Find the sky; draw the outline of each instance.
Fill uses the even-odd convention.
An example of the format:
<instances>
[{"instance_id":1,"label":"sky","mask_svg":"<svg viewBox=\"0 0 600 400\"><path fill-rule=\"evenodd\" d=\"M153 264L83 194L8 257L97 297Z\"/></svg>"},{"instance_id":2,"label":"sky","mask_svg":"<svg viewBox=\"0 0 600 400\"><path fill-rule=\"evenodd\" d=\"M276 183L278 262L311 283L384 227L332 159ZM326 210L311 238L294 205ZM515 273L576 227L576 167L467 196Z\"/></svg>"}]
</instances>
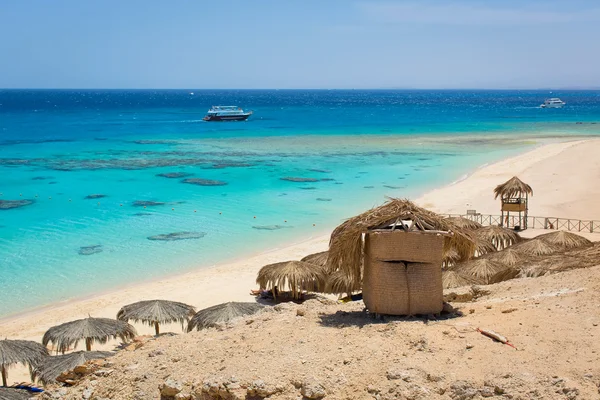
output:
<instances>
[{"instance_id":1,"label":"sky","mask_svg":"<svg viewBox=\"0 0 600 400\"><path fill-rule=\"evenodd\" d=\"M595 0L358 0L236 0L218 1L184 0L159 1L151 0L0 0L0 88L403 88L412 89L493 88L600 88L600 0Z\"/></svg>"}]
</instances>

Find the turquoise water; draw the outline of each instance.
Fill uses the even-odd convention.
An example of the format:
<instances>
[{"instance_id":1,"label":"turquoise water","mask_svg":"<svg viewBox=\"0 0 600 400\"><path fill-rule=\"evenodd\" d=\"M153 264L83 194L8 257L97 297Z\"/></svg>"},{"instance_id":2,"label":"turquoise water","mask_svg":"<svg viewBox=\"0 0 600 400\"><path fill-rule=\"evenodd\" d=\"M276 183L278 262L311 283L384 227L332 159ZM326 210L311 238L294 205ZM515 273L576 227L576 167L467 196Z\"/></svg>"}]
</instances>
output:
<instances>
[{"instance_id":1,"label":"turquoise water","mask_svg":"<svg viewBox=\"0 0 600 400\"><path fill-rule=\"evenodd\" d=\"M414 197L433 187L452 182L477 167L552 139L600 134L599 92L554 92L568 103L562 110L536 109L548 92L416 92L394 91L192 91L121 91L0 91L0 201L31 200L31 204L0 210L0 316L141 281L233 259L323 233L353 214L385 201L385 196ZM236 104L256 111L248 122L206 123L200 119L212 104Z\"/></svg>"}]
</instances>

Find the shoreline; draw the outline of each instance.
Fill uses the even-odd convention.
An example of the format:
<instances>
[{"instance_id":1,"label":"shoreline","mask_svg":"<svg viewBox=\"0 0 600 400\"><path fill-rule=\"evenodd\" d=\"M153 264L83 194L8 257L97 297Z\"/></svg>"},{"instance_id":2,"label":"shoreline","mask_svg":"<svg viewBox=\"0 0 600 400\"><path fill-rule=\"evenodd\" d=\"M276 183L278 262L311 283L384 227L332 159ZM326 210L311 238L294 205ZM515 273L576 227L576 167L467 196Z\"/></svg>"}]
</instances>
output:
<instances>
[{"instance_id":1,"label":"shoreline","mask_svg":"<svg viewBox=\"0 0 600 400\"><path fill-rule=\"evenodd\" d=\"M254 301L247 291L255 286L256 273L263 265L288 259L298 259L312 253L328 249L329 233L311 236L287 245L251 254L242 255L209 267L205 267L144 282L136 282L84 297L77 297L0 318L0 336L39 340L45 330L51 326L89 315L113 318L119 308L128 303L153 298L161 298L185 302L195 306L199 309L226 301ZM600 149L600 139L570 140L566 137L564 141L547 143L515 156L504 159L492 164L485 164L460 179L449 184L427 192L414 200L420 205L438 212L451 213L461 213L473 204L481 212L498 208L491 192L494 186L505 181L514 175L529 174L543 164L555 165L570 162L566 159L556 163L558 158L574 159L580 158L572 150L592 151ZM533 197L531 214L546 212ZM537 194L543 181L530 182ZM136 328L142 333L141 325L136 324ZM600 172L600 161L596 165ZM565 217L575 217L563 213ZM541 173L541 178L548 177Z\"/></svg>"}]
</instances>

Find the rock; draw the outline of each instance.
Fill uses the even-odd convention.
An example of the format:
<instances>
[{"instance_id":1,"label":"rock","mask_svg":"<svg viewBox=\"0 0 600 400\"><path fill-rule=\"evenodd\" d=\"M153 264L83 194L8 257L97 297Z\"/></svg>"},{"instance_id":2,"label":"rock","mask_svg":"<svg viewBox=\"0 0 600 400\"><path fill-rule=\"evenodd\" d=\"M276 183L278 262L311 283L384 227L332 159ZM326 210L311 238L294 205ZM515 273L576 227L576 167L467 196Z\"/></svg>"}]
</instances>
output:
<instances>
[{"instance_id":1,"label":"rock","mask_svg":"<svg viewBox=\"0 0 600 400\"><path fill-rule=\"evenodd\" d=\"M164 173L156 174L157 177L174 178L183 178L193 175L189 173L179 172L172 172L170 173Z\"/></svg>"},{"instance_id":2,"label":"rock","mask_svg":"<svg viewBox=\"0 0 600 400\"><path fill-rule=\"evenodd\" d=\"M175 400L192 400L193 398L193 396L191 394L183 392L176 394L174 397Z\"/></svg>"},{"instance_id":3,"label":"rock","mask_svg":"<svg viewBox=\"0 0 600 400\"><path fill-rule=\"evenodd\" d=\"M189 179L184 179L180 182L184 183L197 185L202 186L223 186L228 185L228 183L223 181L197 178L187 178Z\"/></svg>"},{"instance_id":4,"label":"rock","mask_svg":"<svg viewBox=\"0 0 600 400\"><path fill-rule=\"evenodd\" d=\"M304 380L302 384L301 391L300 391L303 396L309 399L320 399L326 396L327 393L324 387L317 381L313 378L309 378Z\"/></svg>"},{"instance_id":5,"label":"rock","mask_svg":"<svg viewBox=\"0 0 600 400\"><path fill-rule=\"evenodd\" d=\"M107 376L113 373L115 371L112 369L101 369L94 372L94 375L99 376Z\"/></svg>"},{"instance_id":6,"label":"rock","mask_svg":"<svg viewBox=\"0 0 600 400\"><path fill-rule=\"evenodd\" d=\"M474 299L474 295L470 287L461 287L459 288L445 289L443 298L445 302L470 302Z\"/></svg>"},{"instance_id":7,"label":"rock","mask_svg":"<svg viewBox=\"0 0 600 400\"><path fill-rule=\"evenodd\" d=\"M159 387L161 398L173 398L182 391L182 384L179 382L169 378L162 384Z\"/></svg>"},{"instance_id":8,"label":"rock","mask_svg":"<svg viewBox=\"0 0 600 400\"><path fill-rule=\"evenodd\" d=\"M177 232L173 233L156 235L147 237L148 240L161 241L175 241L179 240L198 239L203 237L207 234L204 232L189 232Z\"/></svg>"},{"instance_id":9,"label":"rock","mask_svg":"<svg viewBox=\"0 0 600 400\"><path fill-rule=\"evenodd\" d=\"M78 250L78 254L83 255L90 255L102 252L103 250L102 245L92 245L90 246L83 246Z\"/></svg>"},{"instance_id":10,"label":"rock","mask_svg":"<svg viewBox=\"0 0 600 400\"><path fill-rule=\"evenodd\" d=\"M466 349L471 349L475 346L473 344L469 343L466 344Z\"/></svg>"},{"instance_id":11,"label":"rock","mask_svg":"<svg viewBox=\"0 0 600 400\"><path fill-rule=\"evenodd\" d=\"M306 310L301 308L298 308L296 311L296 315L299 316L305 316L306 314Z\"/></svg>"},{"instance_id":12,"label":"rock","mask_svg":"<svg viewBox=\"0 0 600 400\"><path fill-rule=\"evenodd\" d=\"M400 379L404 381L409 382L411 381L412 375L408 370L404 370L392 369L386 372L386 376L388 380L396 380Z\"/></svg>"},{"instance_id":13,"label":"rock","mask_svg":"<svg viewBox=\"0 0 600 400\"><path fill-rule=\"evenodd\" d=\"M272 384L268 384L261 380L255 380L248 386L247 391L247 396L252 397L257 396L263 398L271 396L277 393L283 392L284 388L280 386L276 386Z\"/></svg>"},{"instance_id":14,"label":"rock","mask_svg":"<svg viewBox=\"0 0 600 400\"><path fill-rule=\"evenodd\" d=\"M137 200L139 201L134 201L132 205L135 207L139 207L156 206L161 206L167 204L163 202L149 201L141 201Z\"/></svg>"},{"instance_id":15,"label":"rock","mask_svg":"<svg viewBox=\"0 0 600 400\"><path fill-rule=\"evenodd\" d=\"M481 389L480 390L479 392L481 396L485 398L489 397L493 397L495 394L491 387L485 387Z\"/></svg>"},{"instance_id":16,"label":"rock","mask_svg":"<svg viewBox=\"0 0 600 400\"><path fill-rule=\"evenodd\" d=\"M283 177L279 179L281 180L293 182L317 182L320 180L318 179L312 178L292 177Z\"/></svg>"},{"instance_id":17,"label":"rock","mask_svg":"<svg viewBox=\"0 0 600 400\"><path fill-rule=\"evenodd\" d=\"M84 199L98 199L102 198L107 197L107 195L101 194L92 194L85 196Z\"/></svg>"},{"instance_id":18,"label":"rock","mask_svg":"<svg viewBox=\"0 0 600 400\"><path fill-rule=\"evenodd\" d=\"M89 364L86 364L75 367L73 370L74 373L82 375L86 375L92 373L93 371L93 369L91 365Z\"/></svg>"},{"instance_id":19,"label":"rock","mask_svg":"<svg viewBox=\"0 0 600 400\"><path fill-rule=\"evenodd\" d=\"M451 384L449 389L449 393L450 397L454 400L469 400L474 398L480 394L478 390L474 389L470 383L465 381L456 381Z\"/></svg>"},{"instance_id":20,"label":"rock","mask_svg":"<svg viewBox=\"0 0 600 400\"><path fill-rule=\"evenodd\" d=\"M83 393L82 394L82 398L86 400L91 398L91 397L93 394L93 389L88 387L89 388L84 389Z\"/></svg>"},{"instance_id":21,"label":"rock","mask_svg":"<svg viewBox=\"0 0 600 400\"><path fill-rule=\"evenodd\" d=\"M256 225L251 227L254 229L261 230L270 230L270 231L274 230L278 230L288 228L292 228L291 226L273 225Z\"/></svg>"},{"instance_id":22,"label":"rock","mask_svg":"<svg viewBox=\"0 0 600 400\"><path fill-rule=\"evenodd\" d=\"M149 352L148 356L151 357L155 357L160 355L164 355L164 350L161 348L159 348L154 350L150 352Z\"/></svg>"},{"instance_id":23,"label":"rock","mask_svg":"<svg viewBox=\"0 0 600 400\"><path fill-rule=\"evenodd\" d=\"M5 210L23 207L34 204L34 200L0 200L0 210Z\"/></svg>"}]
</instances>

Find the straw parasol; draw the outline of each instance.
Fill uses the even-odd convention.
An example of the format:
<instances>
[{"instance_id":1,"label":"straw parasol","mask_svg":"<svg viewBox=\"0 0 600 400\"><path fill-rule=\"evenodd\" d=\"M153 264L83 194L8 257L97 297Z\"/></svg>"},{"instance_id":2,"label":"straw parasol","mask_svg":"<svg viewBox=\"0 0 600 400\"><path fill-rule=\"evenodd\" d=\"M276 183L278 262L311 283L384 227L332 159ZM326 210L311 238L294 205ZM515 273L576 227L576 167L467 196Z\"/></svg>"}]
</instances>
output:
<instances>
[{"instance_id":1,"label":"straw parasol","mask_svg":"<svg viewBox=\"0 0 600 400\"><path fill-rule=\"evenodd\" d=\"M183 330L183 326L195 313L195 307L178 302L163 300L148 300L138 302L122 307L117 314L117 319L123 321L127 322L131 320L135 322L141 322L150 326L154 326L156 335L159 335L159 324L180 322Z\"/></svg>"},{"instance_id":2,"label":"straw parasol","mask_svg":"<svg viewBox=\"0 0 600 400\"><path fill-rule=\"evenodd\" d=\"M569 232L561 231L553 232L537 236L536 239L542 240L551 245L557 246L566 249L571 249L591 245L592 243L591 241L579 235Z\"/></svg>"},{"instance_id":3,"label":"straw parasol","mask_svg":"<svg viewBox=\"0 0 600 400\"><path fill-rule=\"evenodd\" d=\"M42 343L46 345L51 342L56 346L57 352L65 353L71 347L77 346L80 340L85 339L87 352L91 350L92 343L95 341L103 344L107 342L109 338L120 338L124 341L134 338L136 334L135 328L126 322L107 318L95 318L89 317L87 318L69 322L50 328L43 336Z\"/></svg>"},{"instance_id":4,"label":"straw parasol","mask_svg":"<svg viewBox=\"0 0 600 400\"><path fill-rule=\"evenodd\" d=\"M27 400L31 399L34 395L26 390L20 389L0 387L0 400Z\"/></svg>"},{"instance_id":5,"label":"straw parasol","mask_svg":"<svg viewBox=\"0 0 600 400\"><path fill-rule=\"evenodd\" d=\"M487 239L480 237L475 236L477 237L474 238L475 246L474 256L481 256L490 253L497 252L497 248L496 247L492 242Z\"/></svg>"},{"instance_id":6,"label":"straw parasol","mask_svg":"<svg viewBox=\"0 0 600 400\"><path fill-rule=\"evenodd\" d=\"M523 197L524 194L529 195L533 195L533 191L530 185L526 184L517 177L515 176L505 183L498 185L494 190L495 198L496 200L499 196L502 198L506 198Z\"/></svg>"},{"instance_id":7,"label":"straw parasol","mask_svg":"<svg viewBox=\"0 0 600 400\"><path fill-rule=\"evenodd\" d=\"M483 225L476 221L474 221L464 217L447 217L446 220L449 221L456 226L460 228L472 230L475 230L483 227Z\"/></svg>"},{"instance_id":8,"label":"straw parasol","mask_svg":"<svg viewBox=\"0 0 600 400\"><path fill-rule=\"evenodd\" d=\"M456 250L452 248L444 249L444 250L442 258L442 267L447 269L448 268L456 264L456 262L460 261L461 257L460 256Z\"/></svg>"},{"instance_id":9,"label":"straw parasol","mask_svg":"<svg viewBox=\"0 0 600 400\"><path fill-rule=\"evenodd\" d=\"M327 276L325 286L324 293L333 294L350 294L355 291L361 290L361 286L356 284L344 271L339 270L334 272Z\"/></svg>"},{"instance_id":10,"label":"straw parasol","mask_svg":"<svg viewBox=\"0 0 600 400\"><path fill-rule=\"evenodd\" d=\"M482 284L482 281L471 276L466 276L458 271L452 270L446 270L448 271L443 271L442 275L443 289L454 288L464 286L468 286L476 284Z\"/></svg>"},{"instance_id":11,"label":"straw parasol","mask_svg":"<svg viewBox=\"0 0 600 400\"><path fill-rule=\"evenodd\" d=\"M419 230L424 231L428 230L451 231L453 235L448 236L445 241L445 249L453 248L459 254L462 259L469 259L474 251L474 242L465 230L457 226L450 220L416 205L408 200L391 199L383 205L367 211L342 223L333 232L330 239L330 246L328 258L328 270L333 271L341 268L355 283L360 284L362 279L363 243L362 236L370 230L391 226L405 226L403 221L412 221L409 230Z\"/></svg>"},{"instance_id":12,"label":"straw parasol","mask_svg":"<svg viewBox=\"0 0 600 400\"><path fill-rule=\"evenodd\" d=\"M34 377L46 385L56 382L56 378L62 374L74 370L76 367L84 365L87 361L97 359L104 359L115 355L111 352L101 351L79 351L64 355L47 357L41 365L34 370Z\"/></svg>"},{"instance_id":13,"label":"straw parasol","mask_svg":"<svg viewBox=\"0 0 600 400\"><path fill-rule=\"evenodd\" d=\"M535 256L539 256L552 254L557 252L560 250L558 246L549 244L545 241L541 239L535 238L534 239L528 240L524 242L519 244L514 247L515 251L519 252L526 255Z\"/></svg>"},{"instance_id":14,"label":"straw parasol","mask_svg":"<svg viewBox=\"0 0 600 400\"><path fill-rule=\"evenodd\" d=\"M317 265L324 267L327 265L328 251L322 251L324 252L320 252L309 255L301 259L302 262L305 262Z\"/></svg>"},{"instance_id":15,"label":"straw parasol","mask_svg":"<svg viewBox=\"0 0 600 400\"><path fill-rule=\"evenodd\" d=\"M512 267L521 264L527 260L526 255L518 251L513 247L510 247L503 250L483 256L483 257L499 263L508 267Z\"/></svg>"},{"instance_id":16,"label":"straw parasol","mask_svg":"<svg viewBox=\"0 0 600 400\"><path fill-rule=\"evenodd\" d=\"M288 286L292 292L292 296L295 300L300 298L303 290L318 291L324 289L325 273L325 267L310 263L299 261L287 261L267 265L262 267L257 276L256 282L261 288L272 289L276 287L280 290ZM274 290L274 297L276 295Z\"/></svg>"},{"instance_id":17,"label":"straw parasol","mask_svg":"<svg viewBox=\"0 0 600 400\"><path fill-rule=\"evenodd\" d=\"M481 280L483 283L488 284L491 277L505 268L500 264L494 261L484 258L478 258L467 262L459 264L455 267L455 271L459 272L463 276Z\"/></svg>"},{"instance_id":18,"label":"straw parasol","mask_svg":"<svg viewBox=\"0 0 600 400\"><path fill-rule=\"evenodd\" d=\"M501 270L488 279L490 284L497 283L516 278L523 276L523 270L521 267L513 266L505 266L505 268Z\"/></svg>"},{"instance_id":19,"label":"straw parasol","mask_svg":"<svg viewBox=\"0 0 600 400\"><path fill-rule=\"evenodd\" d=\"M48 354L47 349L41 344L33 341L17 340L11 340L5 339L0 341L0 368L3 386L7 386L7 369L11 366L17 364L29 365L30 372L39 365Z\"/></svg>"},{"instance_id":20,"label":"straw parasol","mask_svg":"<svg viewBox=\"0 0 600 400\"><path fill-rule=\"evenodd\" d=\"M264 308L262 304L247 302L229 302L209 307L199 311L192 317L188 324L187 331L190 332L194 329L199 330L211 327L217 327L222 324L243 316L255 314L256 313Z\"/></svg>"},{"instance_id":21,"label":"straw parasol","mask_svg":"<svg viewBox=\"0 0 600 400\"><path fill-rule=\"evenodd\" d=\"M497 250L501 250L505 248L513 245L520 242L522 240L520 236L514 231L500 226L495 225L491 225L476 230L474 232L475 236L481 239L486 240L490 242L495 246Z\"/></svg>"}]
</instances>

